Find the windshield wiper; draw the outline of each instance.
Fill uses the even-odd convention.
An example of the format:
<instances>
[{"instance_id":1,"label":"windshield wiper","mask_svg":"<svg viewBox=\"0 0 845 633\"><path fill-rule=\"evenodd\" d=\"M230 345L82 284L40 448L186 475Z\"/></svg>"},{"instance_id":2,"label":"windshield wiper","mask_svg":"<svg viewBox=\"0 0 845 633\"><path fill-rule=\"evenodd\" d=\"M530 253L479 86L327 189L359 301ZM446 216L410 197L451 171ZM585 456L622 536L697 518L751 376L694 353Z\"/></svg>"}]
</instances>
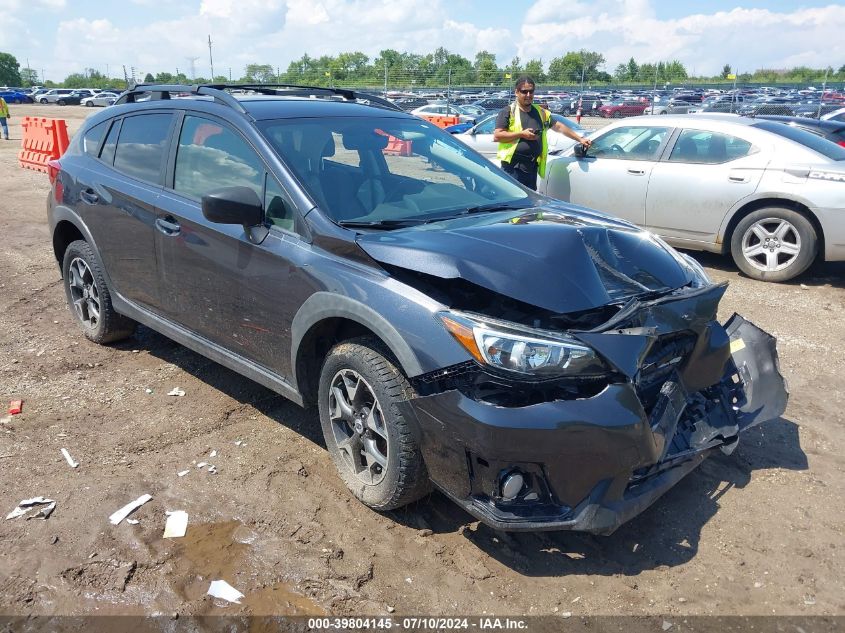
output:
<instances>
[{"instance_id":1,"label":"windshield wiper","mask_svg":"<svg viewBox=\"0 0 845 633\"><path fill-rule=\"evenodd\" d=\"M490 203L483 205L470 206L460 212L458 215L467 215L477 213L498 211L511 210L530 208L531 205L527 205L523 203L510 202L508 203L496 202L498 203Z\"/></svg>"},{"instance_id":2,"label":"windshield wiper","mask_svg":"<svg viewBox=\"0 0 845 633\"><path fill-rule=\"evenodd\" d=\"M340 221L336 224L346 228L383 228L387 229L394 228L400 228L409 226L413 226L426 223L426 220L415 218L408 218L404 219L388 219L373 221L356 221L352 220L346 221Z\"/></svg>"}]
</instances>

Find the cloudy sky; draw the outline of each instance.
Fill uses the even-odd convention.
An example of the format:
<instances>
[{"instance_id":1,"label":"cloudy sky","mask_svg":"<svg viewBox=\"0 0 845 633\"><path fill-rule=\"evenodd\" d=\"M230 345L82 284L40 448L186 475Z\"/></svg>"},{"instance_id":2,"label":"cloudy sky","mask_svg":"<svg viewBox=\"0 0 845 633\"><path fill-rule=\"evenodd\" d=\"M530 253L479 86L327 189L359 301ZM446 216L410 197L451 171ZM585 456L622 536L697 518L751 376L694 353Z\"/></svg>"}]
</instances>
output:
<instances>
[{"instance_id":1,"label":"cloudy sky","mask_svg":"<svg viewBox=\"0 0 845 633\"><path fill-rule=\"evenodd\" d=\"M479 49L494 52L501 67L517 55L524 61L537 57L546 62L571 50L586 49L604 53L608 73L632 56L639 62L679 60L694 74L715 75L727 63L739 72L803 65L840 68L845 62L845 5L826 0L506 0L124 0L4 0L0 48L54 81L89 67L122 77L122 65L134 66L142 78L146 72L190 72L190 58L196 57L196 75L209 75L208 34L212 37L215 72L239 78L248 63L263 63L286 69L288 63L306 53L312 56L360 51L373 58L384 48L427 54L441 45L472 60Z\"/></svg>"}]
</instances>

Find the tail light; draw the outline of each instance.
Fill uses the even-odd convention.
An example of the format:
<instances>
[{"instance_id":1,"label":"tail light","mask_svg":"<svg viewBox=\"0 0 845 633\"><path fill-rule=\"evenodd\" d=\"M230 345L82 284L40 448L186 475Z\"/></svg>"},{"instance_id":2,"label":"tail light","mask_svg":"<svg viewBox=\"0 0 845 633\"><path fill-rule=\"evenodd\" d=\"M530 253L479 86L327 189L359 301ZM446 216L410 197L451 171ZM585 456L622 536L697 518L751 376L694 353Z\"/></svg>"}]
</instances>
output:
<instances>
[{"instance_id":1,"label":"tail light","mask_svg":"<svg viewBox=\"0 0 845 633\"><path fill-rule=\"evenodd\" d=\"M845 147L845 140L840 140L842 141L838 141L837 144L843 147Z\"/></svg>"},{"instance_id":2,"label":"tail light","mask_svg":"<svg viewBox=\"0 0 845 633\"><path fill-rule=\"evenodd\" d=\"M55 183L59 173L61 166L59 160L51 160L47 163L48 171L48 175L51 185Z\"/></svg>"},{"instance_id":3,"label":"tail light","mask_svg":"<svg viewBox=\"0 0 845 633\"><path fill-rule=\"evenodd\" d=\"M55 159L50 161L47 163L48 171L48 176L53 189L54 199L56 203L61 203L63 198L63 185L60 179L58 178L61 168L60 161Z\"/></svg>"}]
</instances>

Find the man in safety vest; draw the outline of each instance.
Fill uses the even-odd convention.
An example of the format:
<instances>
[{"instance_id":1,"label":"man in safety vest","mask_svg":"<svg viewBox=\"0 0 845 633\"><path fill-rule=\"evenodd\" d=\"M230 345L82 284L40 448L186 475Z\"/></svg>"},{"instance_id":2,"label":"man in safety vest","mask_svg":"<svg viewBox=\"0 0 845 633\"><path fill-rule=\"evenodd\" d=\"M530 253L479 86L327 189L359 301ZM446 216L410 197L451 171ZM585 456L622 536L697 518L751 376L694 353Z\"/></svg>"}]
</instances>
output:
<instances>
[{"instance_id":1,"label":"man in safety vest","mask_svg":"<svg viewBox=\"0 0 845 633\"><path fill-rule=\"evenodd\" d=\"M7 103L5 101L1 96L0 98L0 126L2 129L5 140L9 140L9 131L7 121L7 119L11 118Z\"/></svg>"},{"instance_id":2,"label":"man in safety vest","mask_svg":"<svg viewBox=\"0 0 845 633\"><path fill-rule=\"evenodd\" d=\"M550 111L533 104L535 85L533 78L523 75L518 78L515 85L515 102L505 107L498 113L493 138L499 143L497 155L503 170L525 186L535 190L537 186L537 175L544 176L548 149L547 138L547 130L552 129L572 139L588 148L592 142L563 124L552 120Z\"/></svg>"}]
</instances>

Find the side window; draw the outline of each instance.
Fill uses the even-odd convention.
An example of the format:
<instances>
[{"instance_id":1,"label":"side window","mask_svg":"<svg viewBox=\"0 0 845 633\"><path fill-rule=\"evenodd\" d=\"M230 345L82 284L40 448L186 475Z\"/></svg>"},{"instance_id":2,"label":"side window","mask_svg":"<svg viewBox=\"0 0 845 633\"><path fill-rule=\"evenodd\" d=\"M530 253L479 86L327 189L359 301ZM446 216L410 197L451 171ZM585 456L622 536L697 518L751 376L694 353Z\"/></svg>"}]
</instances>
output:
<instances>
[{"instance_id":1,"label":"side window","mask_svg":"<svg viewBox=\"0 0 845 633\"><path fill-rule=\"evenodd\" d=\"M209 192L223 187L244 186L251 188L261 197L263 193L263 184L265 169L259 157L244 139L229 129L213 121L193 116L186 116L181 131L175 166L174 189L179 192L198 199Z\"/></svg>"},{"instance_id":2,"label":"side window","mask_svg":"<svg viewBox=\"0 0 845 633\"><path fill-rule=\"evenodd\" d=\"M589 156L614 159L631 160L656 160L658 156L658 151L671 128L644 126L626 126L617 128L595 139L587 154Z\"/></svg>"},{"instance_id":3,"label":"side window","mask_svg":"<svg viewBox=\"0 0 845 633\"><path fill-rule=\"evenodd\" d=\"M264 201L267 221L274 225L287 230L292 231L294 226L293 205L291 201L280 185L274 177L268 175L267 180Z\"/></svg>"},{"instance_id":4,"label":"side window","mask_svg":"<svg viewBox=\"0 0 845 633\"><path fill-rule=\"evenodd\" d=\"M139 179L157 184L161 184L161 169L167 145L172 118L171 114L159 113L161 114L148 114L126 117L123 121L115 153L114 164L115 168L128 175Z\"/></svg>"},{"instance_id":5,"label":"side window","mask_svg":"<svg viewBox=\"0 0 845 633\"><path fill-rule=\"evenodd\" d=\"M742 157L750 153L752 144L737 137L714 132L697 130L683 130L679 136L668 160L674 162L705 164L721 164Z\"/></svg>"},{"instance_id":6,"label":"side window","mask_svg":"<svg viewBox=\"0 0 845 633\"><path fill-rule=\"evenodd\" d=\"M493 134L495 130L496 116L490 118L486 121L480 124L476 129L476 134Z\"/></svg>"},{"instance_id":7,"label":"side window","mask_svg":"<svg viewBox=\"0 0 845 633\"><path fill-rule=\"evenodd\" d=\"M113 165L119 131L121 126L120 124L120 120L115 120L110 129L100 154L100 160L110 165Z\"/></svg>"},{"instance_id":8,"label":"side window","mask_svg":"<svg viewBox=\"0 0 845 633\"><path fill-rule=\"evenodd\" d=\"M85 134L83 138L83 145L84 151L88 156L96 157L99 151L101 143L108 127L110 121L106 121L90 128Z\"/></svg>"}]
</instances>

